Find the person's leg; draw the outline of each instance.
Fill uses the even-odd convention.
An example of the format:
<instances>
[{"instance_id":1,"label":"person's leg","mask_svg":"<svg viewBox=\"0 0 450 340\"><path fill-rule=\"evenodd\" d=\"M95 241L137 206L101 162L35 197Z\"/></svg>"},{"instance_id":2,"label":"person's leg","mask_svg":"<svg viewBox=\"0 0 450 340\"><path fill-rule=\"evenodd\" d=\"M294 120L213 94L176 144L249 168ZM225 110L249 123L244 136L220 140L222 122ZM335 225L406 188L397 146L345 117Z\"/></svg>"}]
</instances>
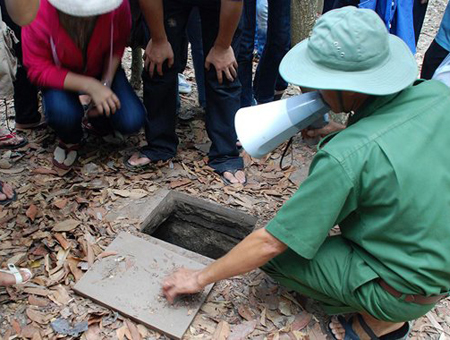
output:
<instances>
[{"instance_id":1,"label":"person's leg","mask_svg":"<svg viewBox=\"0 0 450 340\"><path fill-rule=\"evenodd\" d=\"M127 162L132 166L140 166L161 160L165 161L175 156L178 143L178 139L175 131L178 88L177 84L178 72L180 68L180 58L182 50L182 35L186 28L187 22L190 12L192 6L180 0L164 0L164 20L166 33L174 53L174 65L170 68L164 63L162 77L156 71L152 79L147 70L144 70L142 75L143 81L144 103L148 117L145 127L146 138L148 145L141 149L141 153L135 153Z\"/></svg>"},{"instance_id":2,"label":"person's leg","mask_svg":"<svg viewBox=\"0 0 450 340\"><path fill-rule=\"evenodd\" d=\"M428 5L428 1L422 2L422 0L414 0L413 13L413 18L415 35L415 39L416 45L417 45L420 35L427 9Z\"/></svg>"},{"instance_id":3,"label":"person's leg","mask_svg":"<svg viewBox=\"0 0 450 340\"><path fill-rule=\"evenodd\" d=\"M52 89L45 89L43 92L43 98L44 112L49 126L54 129L56 134L61 141L66 144L80 144L83 134L81 123L84 113L83 108L79 100L79 95L76 93L62 90Z\"/></svg>"},{"instance_id":4,"label":"person's leg","mask_svg":"<svg viewBox=\"0 0 450 340\"><path fill-rule=\"evenodd\" d=\"M355 253L351 244L341 236L328 237L314 258L310 260L306 260L289 249L266 264L261 269L281 284L301 294L321 302L324 309L329 315L352 313L360 313L366 322L378 336L389 333L402 327L405 321L416 319L432 309L434 305L422 305L404 302L401 298L396 298L382 288L378 282L378 275ZM342 325L334 318L330 327L336 329L336 333L343 333ZM360 329L358 318L354 318L355 322L353 329L358 333Z\"/></svg>"},{"instance_id":5,"label":"person's leg","mask_svg":"<svg viewBox=\"0 0 450 340\"><path fill-rule=\"evenodd\" d=\"M254 82L254 90L255 98L258 103L266 103L274 100L276 82L279 75L278 67L281 61L290 48L290 24L286 24L290 22L290 0L268 0L269 8L268 6L269 13L268 22L267 41L256 72Z\"/></svg>"},{"instance_id":6,"label":"person's leg","mask_svg":"<svg viewBox=\"0 0 450 340\"><path fill-rule=\"evenodd\" d=\"M206 128L212 143L209 153L209 165L217 172L223 175L226 179L232 183L245 183L245 175L243 171L234 172L244 167L243 161L240 157L236 144L237 137L234 124L234 117L240 105L241 86L238 77L234 81L230 81L224 77L223 83L219 84L215 68L212 64L208 72L206 70L206 99L207 103L206 122ZM213 46L219 30L220 8L220 0L200 0L199 4L202 26L203 50L206 56ZM237 31L231 44L236 56L238 52L239 36L240 32Z\"/></svg>"},{"instance_id":7,"label":"person's leg","mask_svg":"<svg viewBox=\"0 0 450 340\"><path fill-rule=\"evenodd\" d=\"M241 40L239 48L239 53L237 57L238 67L238 76L242 86L240 102L240 107L247 107L253 105L253 91L252 87L253 69L253 54L255 46L256 9L256 0L244 0L243 14L241 19L242 29Z\"/></svg>"},{"instance_id":8,"label":"person's leg","mask_svg":"<svg viewBox=\"0 0 450 340\"><path fill-rule=\"evenodd\" d=\"M426 52L424 58L421 71L421 79L431 79L433 76L435 71L450 52L437 43L434 39Z\"/></svg>"},{"instance_id":9,"label":"person's leg","mask_svg":"<svg viewBox=\"0 0 450 340\"><path fill-rule=\"evenodd\" d=\"M55 149L53 156L53 164L60 169L69 170L76 160L78 156L79 143L81 142L83 135L81 124L84 115L84 111L79 99L78 93L61 90L51 89L47 89L43 91L43 100L44 112L49 126L54 129L56 134L59 138L59 142Z\"/></svg>"},{"instance_id":10,"label":"person's leg","mask_svg":"<svg viewBox=\"0 0 450 340\"><path fill-rule=\"evenodd\" d=\"M38 101L38 91L36 86L32 85L28 79L26 71L23 66L23 59L21 42L13 46L17 57L19 66L17 70L16 79L14 83L14 97L15 119L17 128L25 128L39 124L41 120L41 116L37 109L39 108ZM2 19L14 32L17 38L20 40L21 34L21 28L13 22L6 10L4 0L0 0L0 4L2 12Z\"/></svg>"},{"instance_id":11,"label":"person's leg","mask_svg":"<svg viewBox=\"0 0 450 340\"><path fill-rule=\"evenodd\" d=\"M123 69L119 68L117 71L111 86L112 91L116 94L121 104L120 109L110 117L112 127L117 131L123 134L132 134L137 132L144 126L146 119L146 114L144 106L134 91L127 79ZM93 126L96 123L92 122Z\"/></svg>"},{"instance_id":12,"label":"person's leg","mask_svg":"<svg viewBox=\"0 0 450 340\"><path fill-rule=\"evenodd\" d=\"M255 45L255 49L256 47L258 57L261 57L267 40L267 36L268 14L268 0L256 0L256 24Z\"/></svg>"},{"instance_id":13,"label":"person's leg","mask_svg":"<svg viewBox=\"0 0 450 340\"><path fill-rule=\"evenodd\" d=\"M205 66L204 68L205 57L203 51L202 35L201 26L201 20L199 12L198 7L195 7L191 12L187 26L187 31L188 39L191 45L191 50L197 86L199 106L206 108L205 85Z\"/></svg>"}]
</instances>

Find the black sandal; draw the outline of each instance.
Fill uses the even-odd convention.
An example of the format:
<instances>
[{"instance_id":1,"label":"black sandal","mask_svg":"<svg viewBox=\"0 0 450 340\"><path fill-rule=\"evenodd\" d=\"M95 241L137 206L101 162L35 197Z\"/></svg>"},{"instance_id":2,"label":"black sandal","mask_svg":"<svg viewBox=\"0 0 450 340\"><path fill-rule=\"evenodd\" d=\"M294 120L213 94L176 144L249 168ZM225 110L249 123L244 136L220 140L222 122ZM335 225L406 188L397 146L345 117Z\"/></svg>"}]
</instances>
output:
<instances>
[{"instance_id":1,"label":"black sandal","mask_svg":"<svg viewBox=\"0 0 450 340\"><path fill-rule=\"evenodd\" d=\"M240 184L245 185L247 182L247 175L244 182L245 183L234 183L230 182L226 177L225 179L224 173L228 172L235 176L235 174L239 171L245 171L242 169L235 169L231 170L226 170L220 173L219 174L221 178L225 185L229 185Z\"/></svg>"},{"instance_id":2,"label":"black sandal","mask_svg":"<svg viewBox=\"0 0 450 340\"><path fill-rule=\"evenodd\" d=\"M407 339L412 328L412 324L406 321L403 326L399 329L393 332L387 334L380 337L377 337L370 327L367 324L361 315L358 314L356 315L361 326L364 330L371 340L405 340ZM345 335L344 340L360 340L360 338L352 328L355 315L351 317L347 320L342 316L337 316L338 320L343 327L345 331ZM330 326L331 320L328 325L329 332L332 338L336 340L338 339L334 335Z\"/></svg>"},{"instance_id":3,"label":"black sandal","mask_svg":"<svg viewBox=\"0 0 450 340\"><path fill-rule=\"evenodd\" d=\"M123 164L127 170L134 172L141 172L150 169L152 165L152 161L144 154L140 151L138 151L139 155L139 158L146 158L150 160L150 162L145 164L139 165L133 165L129 163L129 159L133 156L128 154L123 157Z\"/></svg>"}]
</instances>

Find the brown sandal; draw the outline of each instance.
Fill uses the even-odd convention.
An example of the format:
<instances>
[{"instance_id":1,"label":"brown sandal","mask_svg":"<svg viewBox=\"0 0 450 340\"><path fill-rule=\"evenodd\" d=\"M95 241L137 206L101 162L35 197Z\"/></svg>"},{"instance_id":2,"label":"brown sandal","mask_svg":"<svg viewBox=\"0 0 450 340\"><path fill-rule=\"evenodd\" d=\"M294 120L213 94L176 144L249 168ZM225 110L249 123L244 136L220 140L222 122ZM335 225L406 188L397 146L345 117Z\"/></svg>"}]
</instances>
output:
<instances>
[{"instance_id":1,"label":"brown sandal","mask_svg":"<svg viewBox=\"0 0 450 340\"><path fill-rule=\"evenodd\" d=\"M69 146L60 141L58 145L55 149L53 156L53 165L61 169L65 170L69 170L76 161L78 157L78 151L81 145L77 144L71 145Z\"/></svg>"}]
</instances>

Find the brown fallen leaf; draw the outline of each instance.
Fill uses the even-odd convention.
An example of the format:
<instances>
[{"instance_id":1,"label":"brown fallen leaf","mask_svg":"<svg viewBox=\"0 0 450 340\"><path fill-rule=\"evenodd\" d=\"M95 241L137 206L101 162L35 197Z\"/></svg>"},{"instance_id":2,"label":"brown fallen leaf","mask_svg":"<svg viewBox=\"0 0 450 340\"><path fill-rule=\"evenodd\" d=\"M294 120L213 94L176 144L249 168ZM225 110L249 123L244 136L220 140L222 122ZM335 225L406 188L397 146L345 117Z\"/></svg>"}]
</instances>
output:
<instances>
[{"instance_id":1,"label":"brown fallen leaf","mask_svg":"<svg viewBox=\"0 0 450 340\"><path fill-rule=\"evenodd\" d=\"M149 333L146 327L141 324L138 324L137 327L140 334L143 339L146 339L149 335Z\"/></svg>"},{"instance_id":2,"label":"brown fallen leaf","mask_svg":"<svg viewBox=\"0 0 450 340\"><path fill-rule=\"evenodd\" d=\"M11 325L18 336L19 335L21 334L21 328L19 322L15 319L14 318L11 322Z\"/></svg>"},{"instance_id":3,"label":"brown fallen leaf","mask_svg":"<svg viewBox=\"0 0 450 340\"><path fill-rule=\"evenodd\" d=\"M99 325L97 324L92 324L94 325L90 325L88 329L84 334L86 340L96 340L100 339L100 335L101 331Z\"/></svg>"},{"instance_id":4,"label":"brown fallen leaf","mask_svg":"<svg viewBox=\"0 0 450 340\"><path fill-rule=\"evenodd\" d=\"M229 324L225 321L220 321L212 337L212 339L217 340L227 340L230 334L230 328Z\"/></svg>"},{"instance_id":5,"label":"brown fallen leaf","mask_svg":"<svg viewBox=\"0 0 450 340\"><path fill-rule=\"evenodd\" d=\"M69 241L67 241L67 240L63 235L59 233L55 233L53 236L58 242L64 250L67 250L70 246L71 245Z\"/></svg>"},{"instance_id":6,"label":"brown fallen leaf","mask_svg":"<svg viewBox=\"0 0 450 340\"><path fill-rule=\"evenodd\" d=\"M94 263L95 259L95 255L91 244L89 243L87 243L87 261L89 265L89 269Z\"/></svg>"},{"instance_id":7,"label":"brown fallen leaf","mask_svg":"<svg viewBox=\"0 0 450 340\"><path fill-rule=\"evenodd\" d=\"M100 259L111 256L117 255L119 253L116 251L106 251L102 252L102 253L98 255L98 259Z\"/></svg>"},{"instance_id":8,"label":"brown fallen leaf","mask_svg":"<svg viewBox=\"0 0 450 340\"><path fill-rule=\"evenodd\" d=\"M182 180L178 180L170 181L170 188L173 189L179 187L184 186L193 182L189 179L180 179Z\"/></svg>"},{"instance_id":9,"label":"brown fallen leaf","mask_svg":"<svg viewBox=\"0 0 450 340\"><path fill-rule=\"evenodd\" d=\"M27 210L26 212L26 216L33 222L34 222L36 216L38 212L38 211L37 207L33 204L31 204Z\"/></svg>"},{"instance_id":10,"label":"brown fallen leaf","mask_svg":"<svg viewBox=\"0 0 450 340\"><path fill-rule=\"evenodd\" d=\"M40 307L46 307L49 303L50 302L46 299L37 297L33 295L29 295L28 297L28 301L30 305L32 305Z\"/></svg>"},{"instance_id":11,"label":"brown fallen leaf","mask_svg":"<svg viewBox=\"0 0 450 340\"><path fill-rule=\"evenodd\" d=\"M16 168L6 169L0 169L0 173L9 174L17 174L23 172L25 169L22 167L14 167Z\"/></svg>"},{"instance_id":12,"label":"brown fallen leaf","mask_svg":"<svg viewBox=\"0 0 450 340\"><path fill-rule=\"evenodd\" d=\"M53 317L53 315L47 313L41 312L38 311L30 307L26 309L26 313L29 319L37 323L42 324L47 324Z\"/></svg>"},{"instance_id":13,"label":"brown fallen leaf","mask_svg":"<svg viewBox=\"0 0 450 340\"><path fill-rule=\"evenodd\" d=\"M255 319L255 316L249 308L248 306L244 305L240 305L238 309L238 311L239 315L248 321L251 321Z\"/></svg>"},{"instance_id":14,"label":"brown fallen leaf","mask_svg":"<svg viewBox=\"0 0 450 340\"><path fill-rule=\"evenodd\" d=\"M75 278L75 279L77 282L82 278L83 274L82 270L78 268L78 263L79 265L80 261L72 257L67 259L66 258L66 263L67 263L71 273L72 273Z\"/></svg>"},{"instance_id":15,"label":"brown fallen leaf","mask_svg":"<svg viewBox=\"0 0 450 340\"><path fill-rule=\"evenodd\" d=\"M148 195L148 192L144 190L140 189L128 190L121 190L113 189L112 192L116 195L125 198L139 199L144 197Z\"/></svg>"},{"instance_id":16,"label":"brown fallen leaf","mask_svg":"<svg viewBox=\"0 0 450 340\"><path fill-rule=\"evenodd\" d=\"M72 219L67 219L67 220L59 222L53 227L53 231L60 232L64 232L71 231L77 227L82 222Z\"/></svg>"},{"instance_id":17,"label":"brown fallen leaf","mask_svg":"<svg viewBox=\"0 0 450 340\"><path fill-rule=\"evenodd\" d=\"M53 169L45 168L41 167L39 168L34 169L30 172L33 174L46 174L57 175L58 173Z\"/></svg>"},{"instance_id":18,"label":"brown fallen leaf","mask_svg":"<svg viewBox=\"0 0 450 340\"><path fill-rule=\"evenodd\" d=\"M35 295L47 297L51 292L51 291L45 288L38 288L28 287L24 289L24 292L29 294L33 294Z\"/></svg>"},{"instance_id":19,"label":"brown fallen leaf","mask_svg":"<svg viewBox=\"0 0 450 340\"><path fill-rule=\"evenodd\" d=\"M65 199L61 199L54 202L54 204L57 208L62 209L67 205L68 201L68 200L66 197Z\"/></svg>"},{"instance_id":20,"label":"brown fallen leaf","mask_svg":"<svg viewBox=\"0 0 450 340\"><path fill-rule=\"evenodd\" d=\"M21 337L28 338L26 339L31 339L34 335L35 333L39 332L39 330L31 324L24 326L21 331Z\"/></svg>"},{"instance_id":21,"label":"brown fallen leaf","mask_svg":"<svg viewBox=\"0 0 450 340\"><path fill-rule=\"evenodd\" d=\"M229 337L228 340L242 340L244 339L254 331L257 324L257 323L256 319L252 321L247 321L243 323L233 326Z\"/></svg>"},{"instance_id":22,"label":"brown fallen leaf","mask_svg":"<svg viewBox=\"0 0 450 340\"><path fill-rule=\"evenodd\" d=\"M33 340L42 340L42 335L41 337L40 331L38 331L34 333L32 339Z\"/></svg>"},{"instance_id":23,"label":"brown fallen leaf","mask_svg":"<svg viewBox=\"0 0 450 340\"><path fill-rule=\"evenodd\" d=\"M137 327L136 326L133 322L128 319L125 319L125 322L130 332L132 340L140 340L142 339Z\"/></svg>"},{"instance_id":24,"label":"brown fallen leaf","mask_svg":"<svg viewBox=\"0 0 450 340\"><path fill-rule=\"evenodd\" d=\"M60 305L67 305L72 299L68 292L67 291L62 285L58 285L54 290L52 287L52 294L48 296L51 300Z\"/></svg>"},{"instance_id":25,"label":"brown fallen leaf","mask_svg":"<svg viewBox=\"0 0 450 340\"><path fill-rule=\"evenodd\" d=\"M301 314L296 315L294 320L292 324L291 325L291 330L294 331L299 331L306 327L309 323L311 320L311 314L305 311L303 311L299 313Z\"/></svg>"},{"instance_id":26,"label":"brown fallen leaf","mask_svg":"<svg viewBox=\"0 0 450 340\"><path fill-rule=\"evenodd\" d=\"M129 331L127 326L125 325L124 325L116 330L116 335L118 339L119 340L124 340L125 338L126 337L131 340L131 335Z\"/></svg>"}]
</instances>

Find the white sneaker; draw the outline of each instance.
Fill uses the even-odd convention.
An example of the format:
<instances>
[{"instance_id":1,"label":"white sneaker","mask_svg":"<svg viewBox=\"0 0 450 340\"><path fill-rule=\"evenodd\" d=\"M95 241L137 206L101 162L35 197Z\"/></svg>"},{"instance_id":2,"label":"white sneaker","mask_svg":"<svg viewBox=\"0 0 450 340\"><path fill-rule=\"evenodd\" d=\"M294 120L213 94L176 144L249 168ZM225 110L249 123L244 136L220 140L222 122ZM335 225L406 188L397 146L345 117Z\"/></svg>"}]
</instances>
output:
<instances>
[{"instance_id":1,"label":"white sneaker","mask_svg":"<svg viewBox=\"0 0 450 340\"><path fill-rule=\"evenodd\" d=\"M179 93L183 94L187 94L191 93L192 89L191 85L188 83L184 75L180 73L178 75L178 85Z\"/></svg>"}]
</instances>

